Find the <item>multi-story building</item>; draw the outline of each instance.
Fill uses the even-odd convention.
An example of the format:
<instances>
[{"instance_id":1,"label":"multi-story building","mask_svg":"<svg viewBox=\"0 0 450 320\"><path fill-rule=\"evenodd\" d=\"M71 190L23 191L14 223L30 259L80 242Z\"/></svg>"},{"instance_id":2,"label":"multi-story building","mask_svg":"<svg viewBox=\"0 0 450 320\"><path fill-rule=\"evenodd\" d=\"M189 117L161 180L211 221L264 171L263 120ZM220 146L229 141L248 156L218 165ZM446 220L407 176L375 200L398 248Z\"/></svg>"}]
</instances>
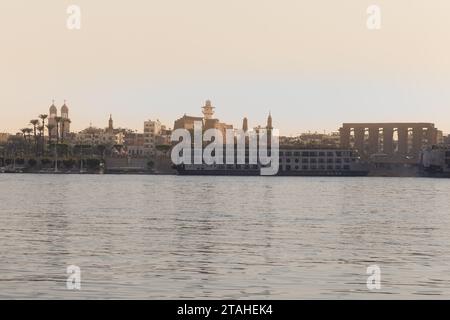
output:
<instances>
[{"instance_id":1,"label":"multi-story building","mask_svg":"<svg viewBox=\"0 0 450 320\"><path fill-rule=\"evenodd\" d=\"M185 115L181 118L177 119L174 123L174 129L181 129L194 130L194 122L201 122L203 130L212 129L217 129L221 131L225 140L225 131L228 129L233 129L233 126L219 121L219 119L213 118L214 112L215 107L213 107L210 100L207 100L205 104L202 108L203 117L198 117Z\"/></svg>"},{"instance_id":2,"label":"multi-story building","mask_svg":"<svg viewBox=\"0 0 450 320\"><path fill-rule=\"evenodd\" d=\"M156 143L158 145L171 145L171 137L172 131L171 129L167 129L165 125L162 125L160 135L157 136Z\"/></svg>"},{"instance_id":3,"label":"multi-story building","mask_svg":"<svg viewBox=\"0 0 450 320\"><path fill-rule=\"evenodd\" d=\"M7 133L0 133L0 144L8 143L7 142L10 135Z\"/></svg>"},{"instance_id":4,"label":"multi-story building","mask_svg":"<svg viewBox=\"0 0 450 320\"><path fill-rule=\"evenodd\" d=\"M144 142L143 146L144 154L147 156L152 156L156 155L156 149L158 136L160 135L162 126L159 120L154 121L150 120L144 122Z\"/></svg>"},{"instance_id":5,"label":"multi-story building","mask_svg":"<svg viewBox=\"0 0 450 320\"><path fill-rule=\"evenodd\" d=\"M134 157L140 157L144 156L144 134L140 133L132 132L127 132L124 137L124 145L129 156Z\"/></svg>"}]
</instances>

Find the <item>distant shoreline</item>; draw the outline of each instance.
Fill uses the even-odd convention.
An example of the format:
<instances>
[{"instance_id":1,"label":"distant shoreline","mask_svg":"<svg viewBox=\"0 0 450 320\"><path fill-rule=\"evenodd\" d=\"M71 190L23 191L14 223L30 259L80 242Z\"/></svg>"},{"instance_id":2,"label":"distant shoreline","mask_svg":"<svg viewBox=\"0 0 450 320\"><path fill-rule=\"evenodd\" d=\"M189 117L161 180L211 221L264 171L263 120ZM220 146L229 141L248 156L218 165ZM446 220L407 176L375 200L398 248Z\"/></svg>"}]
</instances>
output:
<instances>
[{"instance_id":1,"label":"distant shoreline","mask_svg":"<svg viewBox=\"0 0 450 320\"><path fill-rule=\"evenodd\" d=\"M151 176L192 176L200 177L198 176L221 177L279 177L302 178L306 177L329 178L354 178L358 177L365 178L363 177L372 178L424 178L445 179L449 179L450 175L443 174L403 175L370 175L360 176L356 175L352 176L348 176L342 175L343 176L333 175L281 175L268 176L260 175L220 175L210 174L194 175L174 173L154 172L106 172L102 173L90 172L79 173L75 172L0 172L0 176L2 174L14 175L12 174L25 175L29 174L32 175L87 175L91 176L98 175L138 175L142 176L146 175Z\"/></svg>"}]
</instances>

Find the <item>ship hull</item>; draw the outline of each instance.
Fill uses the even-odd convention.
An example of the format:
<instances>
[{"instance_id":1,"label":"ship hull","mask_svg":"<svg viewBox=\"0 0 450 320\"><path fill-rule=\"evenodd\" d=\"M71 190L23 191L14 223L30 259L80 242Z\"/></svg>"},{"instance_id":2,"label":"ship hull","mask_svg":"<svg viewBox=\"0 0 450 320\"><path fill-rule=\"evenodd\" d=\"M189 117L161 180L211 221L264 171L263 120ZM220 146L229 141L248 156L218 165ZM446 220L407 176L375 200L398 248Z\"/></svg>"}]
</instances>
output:
<instances>
[{"instance_id":1,"label":"ship hull","mask_svg":"<svg viewBox=\"0 0 450 320\"><path fill-rule=\"evenodd\" d=\"M215 170L211 169L205 170L200 170L178 169L177 171L179 175L211 176L260 176L261 174L259 170ZM333 176L344 177L367 176L369 172L364 170L354 171L349 170L345 171L341 171L289 171L291 172L282 171L278 172L275 176L309 176L328 177Z\"/></svg>"}]
</instances>

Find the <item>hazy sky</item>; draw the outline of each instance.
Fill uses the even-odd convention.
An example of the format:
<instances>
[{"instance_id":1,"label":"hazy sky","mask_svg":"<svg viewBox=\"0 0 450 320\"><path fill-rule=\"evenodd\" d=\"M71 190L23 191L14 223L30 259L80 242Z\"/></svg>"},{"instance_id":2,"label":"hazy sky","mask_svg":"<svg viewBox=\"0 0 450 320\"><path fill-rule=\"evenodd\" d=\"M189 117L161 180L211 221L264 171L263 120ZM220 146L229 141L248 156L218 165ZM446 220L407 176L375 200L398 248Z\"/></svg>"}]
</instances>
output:
<instances>
[{"instance_id":1,"label":"hazy sky","mask_svg":"<svg viewBox=\"0 0 450 320\"><path fill-rule=\"evenodd\" d=\"M116 126L143 130L143 120L158 118L172 128L174 120L184 114L198 115L205 100L210 98L216 107L216 116L222 120L240 126L242 117L247 116L251 125L264 124L268 111L272 111L275 126L284 134L294 134L307 131L337 130L342 122L409 121L435 122L440 129L450 133L450 0L397 0L393 1L339 0L129 0L125 1L93 0L0 0L0 103L1 109L0 130L15 133L40 113L46 113L53 98L59 107L67 99L74 130L81 130L90 124L106 127L109 114L113 114ZM81 7L81 30L68 30L66 26L67 8L71 3ZM381 30L368 30L366 8L374 3L381 7Z\"/></svg>"}]
</instances>

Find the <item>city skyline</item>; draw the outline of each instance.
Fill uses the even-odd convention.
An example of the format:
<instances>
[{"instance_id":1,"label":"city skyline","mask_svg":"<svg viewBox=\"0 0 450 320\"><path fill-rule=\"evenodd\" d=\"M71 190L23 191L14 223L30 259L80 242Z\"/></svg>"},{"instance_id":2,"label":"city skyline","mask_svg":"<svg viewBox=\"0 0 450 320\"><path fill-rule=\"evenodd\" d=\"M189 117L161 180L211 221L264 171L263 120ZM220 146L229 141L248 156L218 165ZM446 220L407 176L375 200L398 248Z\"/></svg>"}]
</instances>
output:
<instances>
[{"instance_id":1,"label":"city skyline","mask_svg":"<svg viewBox=\"0 0 450 320\"><path fill-rule=\"evenodd\" d=\"M167 128L172 128L175 120L181 115L177 115L174 119L170 119L166 121L160 120L163 118L153 117L143 117L132 123L140 123L135 127L131 126L120 120L120 117L115 117L115 120L119 119L119 125L116 127L132 130L136 132L142 132L142 122L149 119L155 119L166 125ZM89 127L100 128L107 128L113 113L106 113L100 123L97 123L90 120L88 124L72 123L70 124L71 132L79 132ZM303 130L299 129L286 134L281 125L276 128L280 129L283 136L297 136L306 133L316 133L320 134L325 133L339 133L339 129L340 123L349 122L344 120L343 122L337 123L335 128L327 130L328 129L319 130L321 129ZM40 114L45 114L50 115L52 111L48 110L54 106L58 109L58 114L62 112L60 111L70 105L71 113L70 120L80 118L71 106L67 100L63 99L63 103L60 107L54 98L52 102L47 109L47 111L39 111L35 117L31 115L27 118L35 118ZM257 122L251 120L253 119L247 116L247 114L235 122L227 121L236 128L242 124L242 121L245 117L249 123L251 128L265 123L267 114L264 115L258 114L256 119L263 119ZM25 122L15 130L14 129L9 131L0 128L1 133L13 134L20 133L20 130L25 127L31 127L32 125L29 120ZM361 121L367 123L372 122L387 123L392 122L403 123L407 123L411 121L399 120L401 121ZM187 114L200 115L199 111L200 107L197 107L197 110L182 113L185 115ZM272 114L271 109L268 109L268 114ZM437 121L428 121L434 123L440 123ZM441 130L446 135L448 131ZM414 121L417 122L428 122L426 121ZM24 119L28 117L25 114ZM212 101L208 99L206 102Z\"/></svg>"},{"instance_id":2,"label":"city skyline","mask_svg":"<svg viewBox=\"0 0 450 320\"><path fill-rule=\"evenodd\" d=\"M0 32L3 42L0 82L2 89L1 109L8 111L0 119L0 130L12 133L29 121L29 114L40 114L54 97L60 105L64 99L78 110L73 118L75 131L92 123L103 124L105 114L114 114L118 120L136 129L140 128L142 120L149 117L168 123L183 113L194 113L205 99L212 99L220 112L220 118L237 125L245 115L252 124L263 123L265 115L270 109L286 136L309 131L335 131L341 122L433 122L445 132L450 132L450 94L446 87L450 76L450 47L446 41L450 27L446 14L450 9L449 1L437 0L431 8L422 0L389 2L384 0L378 1L382 14L381 30L368 30L366 25L368 1L349 0L344 4L325 1L286 1L281 5L266 1L231 1L225 2L194 0L189 2L137 1L131 6L103 1L77 1L82 13L81 30L68 30L66 24L68 3L45 1L34 3L19 1L3 1L0 13Z\"/></svg>"}]
</instances>

